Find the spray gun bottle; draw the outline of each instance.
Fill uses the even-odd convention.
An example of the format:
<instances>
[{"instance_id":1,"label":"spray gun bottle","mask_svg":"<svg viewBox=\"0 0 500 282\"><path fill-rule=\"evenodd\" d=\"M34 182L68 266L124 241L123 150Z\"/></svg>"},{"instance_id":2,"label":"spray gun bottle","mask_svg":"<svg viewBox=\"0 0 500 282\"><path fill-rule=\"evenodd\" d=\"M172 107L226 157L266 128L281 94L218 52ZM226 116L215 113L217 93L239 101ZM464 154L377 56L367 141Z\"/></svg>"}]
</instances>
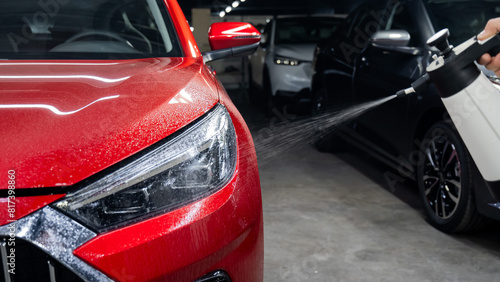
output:
<instances>
[{"instance_id":1,"label":"spray gun bottle","mask_svg":"<svg viewBox=\"0 0 500 282\"><path fill-rule=\"evenodd\" d=\"M432 82L435 86L458 131L483 177L491 189L495 188L500 190L500 92L477 67L474 62L484 53L489 53L493 56L500 52L500 34L479 42L475 36L454 48L448 42L449 32L447 28L437 33L428 40L427 45L440 49L440 55L433 55L433 60L427 68L427 73L413 83L411 87L397 92L396 96L404 96L411 93L422 91Z\"/></svg>"}]
</instances>

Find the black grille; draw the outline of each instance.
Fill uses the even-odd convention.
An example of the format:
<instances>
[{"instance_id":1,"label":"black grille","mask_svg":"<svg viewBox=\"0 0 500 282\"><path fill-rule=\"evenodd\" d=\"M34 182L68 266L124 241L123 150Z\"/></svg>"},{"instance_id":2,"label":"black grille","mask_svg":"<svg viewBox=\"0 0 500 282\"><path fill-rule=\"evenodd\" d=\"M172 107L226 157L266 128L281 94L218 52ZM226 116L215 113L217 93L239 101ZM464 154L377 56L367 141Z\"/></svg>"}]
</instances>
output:
<instances>
[{"instance_id":1,"label":"black grille","mask_svg":"<svg viewBox=\"0 0 500 282\"><path fill-rule=\"evenodd\" d=\"M224 271L220 270L218 270L202 277L202 278L197 279L195 282L231 282L230 276Z\"/></svg>"},{"instance_id":2,"label":"black grille","mask_svg":"<svg viewBox=\"0 0 500 282\"><path fill-rule=\"evenodd\" d=\"M19 282L30 281L50 282L54 281L61 282L77 282L84 281L81 279L70 270L54 259L36 246L26 241L19 238L14 238L15 246L9 245L9 240L5 237L0 237L0 254L1 258L0 277L0 281L6 281ZM10 260L9 255L11 257L13 252L15 255L15 269L15 275L8 272L11 267L7 264ZM11 248L15 251L11 252Z\"/></svg>"}]
</instances>

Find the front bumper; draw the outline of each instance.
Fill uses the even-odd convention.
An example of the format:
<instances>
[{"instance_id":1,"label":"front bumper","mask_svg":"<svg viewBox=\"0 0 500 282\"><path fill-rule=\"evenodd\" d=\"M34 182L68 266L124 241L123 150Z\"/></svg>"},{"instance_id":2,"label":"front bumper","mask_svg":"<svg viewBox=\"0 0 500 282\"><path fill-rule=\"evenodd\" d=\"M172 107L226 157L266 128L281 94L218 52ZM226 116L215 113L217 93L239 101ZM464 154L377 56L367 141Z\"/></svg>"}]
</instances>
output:
<instances>
[{"instance_id":1,"label":"front bumper","mask_svg":"<svg viewBox=\"0 0 500 282\"><path fill-rule=\"evenodd\" d=\"M262 214L259 210L260 194L239 185L243 179L237 177L219 192L205 199L183 208L138 224L103 234L98 234L49 206L43 208L15 222L0 227L0 234L6 242L11 236L15 240L23 240L39 248L51 258L70 270L80 278L87 281L155 281L192 281L214 270L224 269L234 281L259 281L262 276ZM2 257L4 272L8 270L5 266L9 261L9 246ZM18 270L27 263L16 259L12 262L19 265ZM50 272L50 264L37 266L43 268ZM250 194L250 198L242 196Z\"/></svg>"},{"instance_id":2,"label":"front bumper","mask_svg":"<svg viewBox=\"0 0 500 282\"><path fill-rule=\"evenodd\" d=\"M311 93L310 88L304 88L298 92L294 92L280 91L277 92L275 98L274 97L276 103L283 104L292 104L296 105L301 104L306 104L311 103L312 99L311 98Z\"/></svg>"},{"instance_id":3,"label":"front bumper","mask_svg":"<svg viewBox=\"0 0 500 282\"><path fill-rule=\"evenodd\" d=\"M287 93L287 96L295 96L290 93L298 93L306 89L310 89L312 76L311 71L311 63L307 62L302 62L296 66L278 65L273 62L268 63L268 68L271 84L272 95L276 97L279 92Z\"/></svg>"}]
</instances>

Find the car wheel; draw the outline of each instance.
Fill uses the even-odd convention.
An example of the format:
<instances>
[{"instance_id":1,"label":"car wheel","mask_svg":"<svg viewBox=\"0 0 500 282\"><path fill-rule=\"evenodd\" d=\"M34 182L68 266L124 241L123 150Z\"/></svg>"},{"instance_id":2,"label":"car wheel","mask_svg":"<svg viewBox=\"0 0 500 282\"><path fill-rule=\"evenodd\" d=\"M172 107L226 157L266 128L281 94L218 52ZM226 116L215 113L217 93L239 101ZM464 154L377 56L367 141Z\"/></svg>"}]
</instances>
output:
<instances>
[{"instance_id":1,"label":"car wheel","mask_svg":"<svg viewBox=\"0 0 500 282\"><path fill-rule=\"evenodd\" d=\"M312 93L311 104L311 111L312 115L316 115L320 113L325 111L327 108L328 98L326 90L324 86L320 86Z\"/></svg>"},{"instance_id":2,"label":"car wheel","mask_svg":"<svg viewBox=\"0 0 500 282\"><path fill-rule=\"evenodd\" d=\"M473 170L475 166L470 155L458 134L449 123L443 121L435 124L428 130L424 137L421 148L421 157L417 169L417 177L419 192L429 223L443 232L454 233L472 231L480 226L483 218L476 209L474 193L474 175Z\"/></svg>"}]
</instances>

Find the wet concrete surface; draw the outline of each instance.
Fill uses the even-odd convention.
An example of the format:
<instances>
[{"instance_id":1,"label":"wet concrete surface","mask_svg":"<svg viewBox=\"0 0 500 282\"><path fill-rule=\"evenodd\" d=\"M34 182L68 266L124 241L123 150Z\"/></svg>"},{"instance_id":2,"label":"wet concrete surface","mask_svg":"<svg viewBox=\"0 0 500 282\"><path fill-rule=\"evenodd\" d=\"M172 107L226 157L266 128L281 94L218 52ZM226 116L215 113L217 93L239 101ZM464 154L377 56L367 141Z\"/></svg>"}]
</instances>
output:
<instances>
[{"instance_id":1,"label":"wet concrete surface","mask_svg":"<svg viewBox=\"0 0 500 282\"><path fill-rule=\"evenodd\" d=\"M265 244L264 281L500 281L500 232L496 231L475 234L455 235L444 234L430 226L427 222L418 198L416 184L408 179L398 182L388 181L387 175L393 175L398 173L353 147L338 153L321 153L306 142L304 146L295 146L270 159L264 156L269 150L258 150L259 166L263 197ZM267 137L275 130L280 118L273 121L261 110L249 103L246 95L235 90L229 93L247 122L255 139Z\"/></svg>"}]
</instances>

